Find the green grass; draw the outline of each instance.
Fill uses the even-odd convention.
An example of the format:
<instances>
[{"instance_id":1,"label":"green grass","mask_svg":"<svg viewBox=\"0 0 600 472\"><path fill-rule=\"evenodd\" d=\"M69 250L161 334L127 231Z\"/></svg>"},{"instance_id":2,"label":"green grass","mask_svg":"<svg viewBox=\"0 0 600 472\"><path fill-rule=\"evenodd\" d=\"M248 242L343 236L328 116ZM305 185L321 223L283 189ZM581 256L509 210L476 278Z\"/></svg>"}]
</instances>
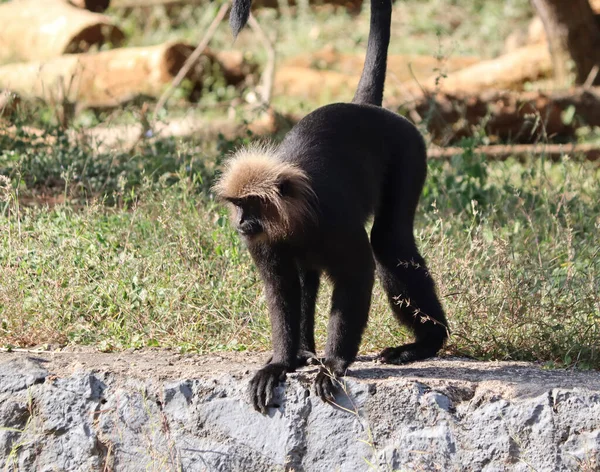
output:
<instances>
[{"instance_id":1,"label":"green grass","mask_svg":"<svg viewBox=\"0 0 600 472\"><path fill-rule=\"evenodd\" d=\"M224 209L215 203L209 190L225 153L249 139L204 141L170 139L142 145L131 152L100 152L77 142L52 126L56 113L46 106L38 110L25 107L16 118L18 134L9 138L0 133L0 347L85 344L107 350L159 346L204 353L219 350L269 350L270 328L261 283L246 251L230 227ZM445 353L488 359L539 360L551 366L600 367L600 210L598 165L565 159L555 165L539 157L526 161L487 162L472 149L487 138L476 130L474 139L462 143L463 153L449 162L432 161L416 225L419 245L435 277L450 322L451 338ZM497 55L504 37L531 14L528 0L492 1L407 0L395 3L391 53ZM368 32L368 8L354 19L341 10L309 10L300 5L295 16L276 18L273 11L261 11L260 20L266 30L277 34L276 48L280 59L331 45L344 52L363 52ZM169 18L157 8L142 18L136 12L121 20L130 45L155 44L168 39L187 39L195 44L214 16L214 8L186 8ZM360 352L372 352L408 341L410 335L395 323L380 287L376 284L369 325ZM84 112L72 124L84 127L100 122L121 123L137 121L135 107L108 113ZM329 286L322 287L317 312L317 341L322 348L326 334ZM262 62L265 53L250 32L243 32L235 45ZM275 96L275 109L307 113L316 104ZM201 99L200 107L210 106L243 92L216 88ZM232 47L228 29L222 25L211 47ZM29 136L23 123L48 129L42 139ZM597 140L596 131L581 129L579 140ZM173 105L163 119L187 110Z\"/></svg>"},{"instance_id":2,"label":"green grass","mask_svg":"<svg viewBox=\"0 0 600 472\"><path fill-rule=\"evenodd\" d=\"M0 345L25 347L42 344L90 344L106 350L148 346L173 347L196 352L220 350L266 350L270 347L269 324L260 281L247 253L229 225L223 208L214 203L209 189L223 154L235 143L163 142L145 147L134 155L97 154L60 136L57 145L44 149L17 140L0 147L0 172L3 176L0 209ZM432 161L416 228L420 246L433 271L449 318L452 336L446 352L484 359L517 359L545 361L550 364L600 368L600 238L599 166L565 159L556 165L539 159L522 164L515 161L488 163L472 151L473 142L464 142L464 154L447 163ZM379 286L374 291L371 317L361 352L370 352L407 341L407 333L394 322ZM322 347L325 340L329 287L322 289L318 311L317 340ZM40 191L60 197L61 203L50 207L24 204L39 199Z\"/></svg>"}]
</instances>

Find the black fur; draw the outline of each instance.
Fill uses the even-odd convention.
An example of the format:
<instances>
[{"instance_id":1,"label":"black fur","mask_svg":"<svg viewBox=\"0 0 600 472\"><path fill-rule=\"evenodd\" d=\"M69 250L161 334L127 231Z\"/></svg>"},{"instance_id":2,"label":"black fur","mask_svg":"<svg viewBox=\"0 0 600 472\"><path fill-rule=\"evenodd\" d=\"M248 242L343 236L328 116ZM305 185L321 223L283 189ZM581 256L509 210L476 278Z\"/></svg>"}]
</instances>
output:
<instances>
[{"instance_id":1,"label":"black fur","mask_svg":"<svg viewBox=\"0 0 600 472\"><path fill-rule=\"evenodd\" d=\"M384 86L387 63L387 52L390 39L391 11L392 5L390 0L371 0L370 32L368 42L365 62L357 90L353 99L353 103L360 103L381 106L383 97Z\"/></svg>"},{"instance_id":2,"label":"black fur","mask_svg":"<svg viewBox=\"0 0 600 472\"><path fill-rule=\"evenodd\" d=\"M315 219L304 222L302 229L278 241L243 234L264 282L272 327L273 355L268 364L256 373L250 385L253 406L264 413L271 400L273 388L285 375L315 356L314 329L314 310L321 274L326 274L334 286L324 359L315 384L315 391L322 399L332 401L336 391L336 381L355 359L368 318L375 268L386 291L395 317L415 333L415 343L384 350L379 357L385 362L398 363L414 361L435 355L447 339L446 318L435 291L434 282L416 245L413 232L414 216L426 176L426 150L424 140L414 125L402 117L379 107L382 99L391 14L391 0L372 0L372 17L367 56L359 87L352 104L333 104L319 108L300 121L287 135L277 150L278 159L291 163L306 173L314 194ZM260 221L260 214L248 210L247 221ZM374 220L370 238L364 226L372 216Z\"/></svg>"},{"instance_id":3,"label":"black fur","mask_svg":"<svg viewBox=\"0 0 600 472\"><path fill-rule=\"evenodd\" d=\"M249 18L252 0L234 0L231 8L229 22L234 38L236 38L241 30L246 24Z\"/></svg>"},{"instance_id":4,"label":"black fur","mask_svg":"<svg viewBox=\"0 0 600 472\"><path fill-rule=\"evenodd\" d=\"M384 109L370 105L334 104L319 108L299 122L287 135L279 149L282 159L296 164L308 174L318 202L318 221L301 234L278 243L249 242L249 248L265 284L272 326L273 356L268 367L258 372L251 384L254 405L265 412L275 381L305 361L307 352L314 354L314 308L320 273L325 272L334 285L324 365L314 388L323 399L332 399L335 392L335 383L330 376L340 377L355 358L368 317L375 266L386 291L393 311L398 321L411 328L415 334L416 342L381 352L383 362L402 363L434 356L447 338L446 321L443 310L435 292L434 282L416 246L413 233L414 216L426 174L426 153L424 141L416 128L405 119ZM372 214L374 218L370 241L364 225Z\"/></svg>"}]
</instances>

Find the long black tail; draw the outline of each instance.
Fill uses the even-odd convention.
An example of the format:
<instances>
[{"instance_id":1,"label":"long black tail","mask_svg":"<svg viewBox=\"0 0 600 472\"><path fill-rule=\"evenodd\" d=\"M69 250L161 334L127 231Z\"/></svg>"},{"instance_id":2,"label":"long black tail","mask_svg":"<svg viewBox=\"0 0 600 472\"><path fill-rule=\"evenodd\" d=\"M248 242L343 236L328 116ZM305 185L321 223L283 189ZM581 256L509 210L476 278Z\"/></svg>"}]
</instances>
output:
<instances>
[{"instance_id":1,"label":"long black tail","mask_svg":"<svg viewBox=\"0 0 600 472\"><path fill-rule=\"evenodd\" d=\"M388 47L390 39L392 0L371 0L371 8L370 29L365 62L357 90L353 99L353 103L360 103L381 106L383 97L384 85L386 72ZM233 0L229 22L235 38L246 24L249 18L252 0Z\"/></svg>"},{"instance_id":2,"label":"long black tail","mask_svg":"<svg viewBox=\"0 0 600 472\"><path fill-rule=\"evenodd\" d=\"M365 62L357 90L353 99L353 103L370 104L378 106L382 105L385 78L386 74L387 58L388 47L390 39L391 16L392 12L392 4L391 0L371 0L371 9L370 28Z\"/></svg>"},{"instance_id":3,"label":"long black tail","mask_svg":"<svg viewBox=\"0 0 600 472\"><path fill-rule=\"evenodd\" d=\"M234 38L238 35L241 30L246 24L249 18L252 0L233 0L230 15L229 22Z\"/></svg>"}]
</instances>

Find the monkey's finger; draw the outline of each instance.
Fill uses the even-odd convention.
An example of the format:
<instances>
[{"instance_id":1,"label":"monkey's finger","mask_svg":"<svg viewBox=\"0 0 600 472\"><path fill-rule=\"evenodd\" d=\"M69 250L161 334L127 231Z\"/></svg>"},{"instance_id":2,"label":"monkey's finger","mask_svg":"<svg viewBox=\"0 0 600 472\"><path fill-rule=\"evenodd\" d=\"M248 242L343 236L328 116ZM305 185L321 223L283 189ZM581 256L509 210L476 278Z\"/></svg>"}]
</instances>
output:
<instances>
[{"instance_id":1,"label":"monkey's finger","mask_svg":"<svg viewBox=\"0 0 600 472\"><path fill-rule=\"evenodd\" d=\"M314 392L317 397L321 398L321 393L320 384L318 380L318 378L315 382L314 387Z\"/></svg>"},{"instance_id":2,"label":"monkey's finger","mask_svg":"<svg viewBox=\"0 0 600 472\"><path fill-rule=\"evenodd\" d=\"M274 376L270 373L263 372L260 377L260 380L257 389L257 396L258 404L262 413L266 414L269 401L268 394L269 386Z\"/></svg>"},{"instance_id":3,"label":"monkey's finger","mask_svg":"<svg viewBox=\"0 0 600 472\"><path fill-rule=\"evenodd\" d=\"M256 387L254 400L258 411L264 414L266 413L265 397L264 388L264 378L261 378L258 383Z\"/></svg>"},{"instance_id":4,"label":"monkey's finger","mask_svg":"<svg viewBox=\"0 0 600 472\"><path fill-rule=\"evenodd\" d=\"M264 414L266 411L265 405L264 392L265 374L262 372L258 372L252 380L251 383L251 402L255 410L260 412Z\"/></svg>"},{"instance_id":5,"label":"monkey's finger","mask_svg":"<svg viewBox=\"0 0 600 472\"><path fill-rule=\"evenodd\" d=\"M272 403L273 397L274 388L275 388L279 381L279 377L277 376L270 376L266 384L265 391L265 406L269 405Z\"/></svg>"},{"instance_id":6,"label":"monkey's finger","mask_svg":"<svg viewBox=\"0 0 600 472\"><path fill-rule=\"evenodd\" d=\"M326 401L326 391L325 384L326 380L323 373L319 373L315 381L314 387L316 396L318 396L322 401Z\"/></svg>"},{"instance_id":7,"label":"monkey's finger","mask_svg":"<svg viewBox=\"0 0 600 472\"><path fill-rule=\"evenodd\" d=\"M255 410L263 414L266 413L266 409L264 405L264 398L263 400L264 395L262 390L257 386L254 390L253 392L252 403Z\"/></svg>"},{"instance_id":8,"label":"monkey's finger","mask_svg":"<svg viewBox=\"0 0 600 472\"><path fill-rule=\"evenodd\" d=\"M258 388L258 379L255 377L251 380L250 385L249 392L250 402L255 410L260 412L261 410L259 405L257 392Z\"/></svg>"},{"instance_id":9,"label":"monkey's finger","mask_svg":"<svg viewBox=\"0 0 600 472\"><path fill-rule=\"evenodd\" d=\"M325 383L323 387L324 400L333 403L335 402L335 394L336 388L332 381L328 378Z\"/></svg>"},{"instance_id":10,"label":"monkey's finger","mask_svg":"<svg viewBox=\"0 0 600 472\"><path fill-rule=\"evenodd\" d=\"M317 379L318 391L318 395L323 401L328 402L335 403L335 393L337 390L335 383L335 378L331 376L328 372L319 372Z\"/></svg>"}]
</instances>

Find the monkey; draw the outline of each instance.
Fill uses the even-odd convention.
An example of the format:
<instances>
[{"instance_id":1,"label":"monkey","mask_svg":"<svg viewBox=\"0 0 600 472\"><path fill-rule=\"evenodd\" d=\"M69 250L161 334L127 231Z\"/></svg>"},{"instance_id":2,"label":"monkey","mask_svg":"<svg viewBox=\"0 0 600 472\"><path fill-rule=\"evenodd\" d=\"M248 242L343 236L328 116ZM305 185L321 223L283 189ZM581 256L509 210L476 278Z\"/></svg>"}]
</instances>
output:
<instances>
[{"instance_id":1,"label":"monkey","mask_svg":"<svg viewBox=\"0 0 600 472\"><path fill-rule=\"evenodd\" d=\"M334 103L318 108L303 118L288 132L279 145L251 145L230 156L213 188L217 198L227 203L234 226L248 249L263 282L270 317L273 354L267 363L250 380L249 391L253 407L264 415L271 404L274 388L291 372L316 356L314 333L315 306L321 279L327 277L333 286L324 357L314 382L314 391L323 401L334 402L339 381L356 357L367 322L376 271L386 293L395 318L413 331L415 339L413 343L384 349L377 358L383 363L407 363L435 356L448 338L445 313L436 292L436 285L417 247L414 235L414 218L427 173L426 144L418 129L407 119L381 107L383 96L391 18L391 0L371 0L371 20L364 68L352 103ZM245 25L250 9L250 0L234 0L230 20L234 36ZM369 236L366 227L370 220L372 224Z\"/></svg>"}]
</instances>

